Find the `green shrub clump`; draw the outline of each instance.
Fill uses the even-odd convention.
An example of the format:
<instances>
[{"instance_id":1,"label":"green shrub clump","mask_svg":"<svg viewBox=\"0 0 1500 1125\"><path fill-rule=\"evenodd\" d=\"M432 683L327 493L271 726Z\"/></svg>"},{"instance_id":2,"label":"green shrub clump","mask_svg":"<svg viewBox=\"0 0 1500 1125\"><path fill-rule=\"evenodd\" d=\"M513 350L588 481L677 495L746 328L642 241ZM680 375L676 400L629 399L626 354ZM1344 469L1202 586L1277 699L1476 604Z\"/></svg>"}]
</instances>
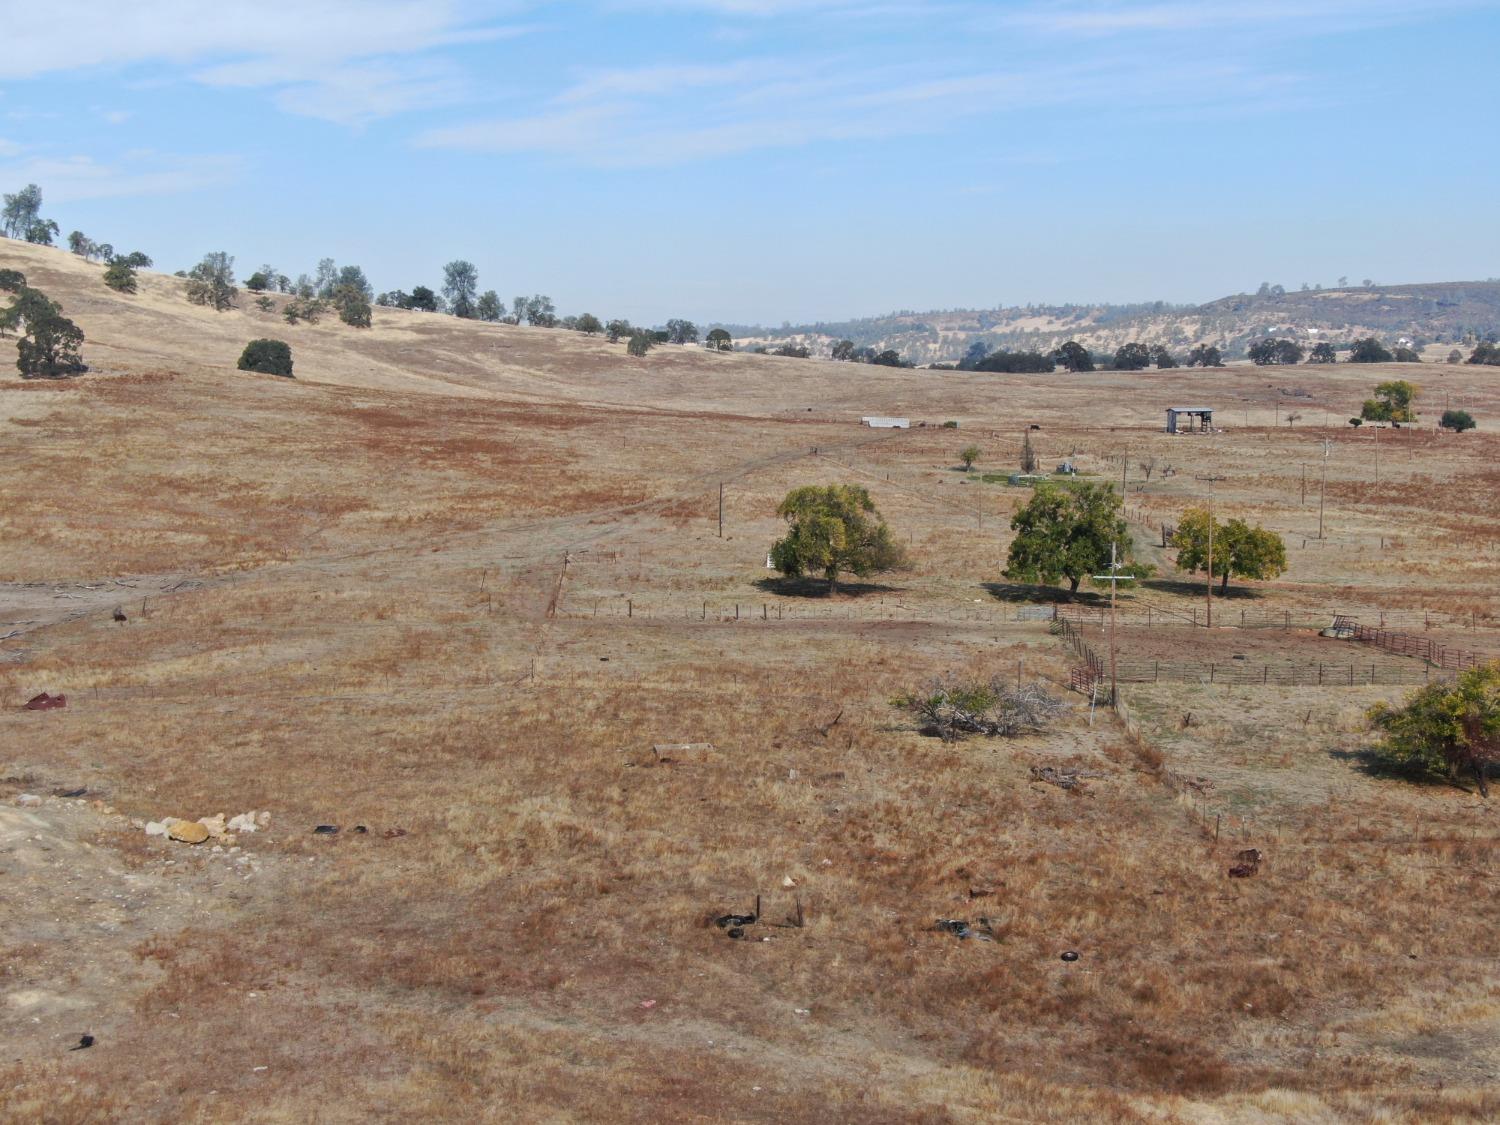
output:
<instances>
[{"instance_id":1,"label":"green shrub clump","mask_svg":"<svg viewBox=\"0 0 1500 1125\"><path fill-rule=\"evenodd\" d=\"M293 377L293 362L289 345L282 341L269 339L258 339L252 341L247 345L239 359L237 367L241 370L252 371L291 378Z\"/></svg>"}]
</instances>

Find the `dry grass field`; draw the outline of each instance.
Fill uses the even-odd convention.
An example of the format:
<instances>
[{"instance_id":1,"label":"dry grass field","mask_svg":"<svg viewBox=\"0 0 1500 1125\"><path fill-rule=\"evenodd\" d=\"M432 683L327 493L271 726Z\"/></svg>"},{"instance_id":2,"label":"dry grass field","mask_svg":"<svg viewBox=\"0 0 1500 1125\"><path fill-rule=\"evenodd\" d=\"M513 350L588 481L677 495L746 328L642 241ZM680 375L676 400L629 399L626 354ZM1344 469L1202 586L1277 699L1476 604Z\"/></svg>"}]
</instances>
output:
<instances>
[{"instance_id":1,"label":"dry grass field","mask_svg":"<svg viewBox=\"0 0 1500 1125\"><path fill-rule=\"evenodd\" d=\"M79 258L5 241L0 265L21 269L85 329L88 376L42 385L0 372L0 714L0 1118L14 1120L374 1121L1481 1121L1500 1117L1500 970L1493 806L1465 789L1384 778L1367 766L1363 709L1409 689L1158 683L1128 689L1134 730L1067 690L1071 651L1027 610L1046 598L1002 579L1010 515L1029 493L958 471L958 448L975 441L987 474L1011 472L1028 425L1045 459L1119 481L1157 579L1120 599L1133 658L1414 662L1301 629L1337 611L1500 653L1500 383L1487 368L1422 366L1424 416L1463 404L1479 432L1353 431L1345 422L1375 382L1414 370L1352 366L1038 377L896 370L669 347L637 360L599 339L378 309L370 331L188 306L175 279L147 274L137 297L114 296ZM766 581L777 501L791 486L862 482L912 554L912 570L813 598ZM950 670L1044 679L1070 705L1046 734L948 744L919 735L890 699ZM1279 582L1232 586L1211 630L1180 625L1204 600L1153 537L1206 495L1213 475L1218 509L1284 533L1291 567ZM269 824L222 847L146 836L145 821L269 809ZM244 342L268 334L293 345L296 381L235 371ZM1166 405L1217 404L1224 433L1202 438L1160 433ZM759 897L763 920L735 942L709 921ZM983 917L997 940L960 940L933 921ZM861 428L861 414L906 414L928 426L892 433ZM1094 775L1071 793L1032 776L1048 764ZM1245 847L1266 855L1254 879L1225 875ZM66 710L22 709L41 690L67 693ZM1316 538L1326 437L1325 538Z\"/></svg>"}]
</instances>

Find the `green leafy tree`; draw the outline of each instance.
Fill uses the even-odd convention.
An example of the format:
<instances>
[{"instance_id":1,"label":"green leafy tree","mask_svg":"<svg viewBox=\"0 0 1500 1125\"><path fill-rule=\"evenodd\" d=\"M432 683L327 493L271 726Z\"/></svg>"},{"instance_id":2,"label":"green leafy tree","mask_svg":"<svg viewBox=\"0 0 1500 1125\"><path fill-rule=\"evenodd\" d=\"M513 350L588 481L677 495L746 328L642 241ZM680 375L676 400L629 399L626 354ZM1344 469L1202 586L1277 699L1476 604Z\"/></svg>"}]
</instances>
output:
<instances>
[{"instance_id":1,"label":"green leafy tree","mask_svg":"<svg viewBox=\"0 0 1500 1125\"><path fill-rule=\"evenodd\" d=\"M666 329L669 334L669 342L675 344L683 344L696 343L699 338L699 330L693 322L682 319L670 319L666 325Z\"/></svg>"},{"instance_id":2,"label":"green leafy tree","mask_svg":"<svg viewBox=\"0 0 1500 1125\"><path fill-rule=\"evenodd\" d=\"M71 252L87 259L92 257L94 243L80 231L74 230L68 235L67 242L68 247Z\"/></svg>"},{"instance_id":3,"label":"green leafy tree","mask_svg":"<svg viewBox=\"0 0 1500 1125\"><path fill-rule=\"evenodd\" d=\"M1397 345L1392 352L1394 362L1405 363L1422 363L1421 356L1415 349L1405 345Z\"/></svg>"},{"instance_id":4,"label":"green leafy tree","mask_svg":"<svg viewBox=\"0 0 1500 1125\"><path fill-rule=\"evenodd\" d=\"M356 265L352 265L339 268L332 289L349 288L356 290L368 302L373 299L374 291L362 268Z\"/></svg>"},{"instance_id":5,"label":"green leafy tree","mask_svg":"<svg viewBox=\"0 0 1500 1125\"><path fill-rule=\"evenodd\" d=\"M960 451L959 456L963 464L966 471L971 470L974 464L980 459L982 452L980 448L976 445L971 444Z\"/></svg>"},{"instance_id":6,"label":"green leafy tree","mask_svg":"<svg viewBox=\"0 0 1500 1125\"><path fill-rule=\"evenodd\" d=\"M1474 429L1476 425L1474 418L1467 411L1451 409L1443 411L1439 424L1445 429L1461 432Z\"/></svg>"},{"instance_id":7,"label":"green leafy tree","mask_svg":"<svg viewBox=\"0 0 1500 1125\"><path fill-rule=\"evenodd\" d=\"M207 254L188 274L187 297L190 302L209 307L221 312L233 307L238 291L234 284L233 268L234 258L226 253L221 251Z\"/></svg>"},{"instance_id":8,"label":"green leafy tree","mask_svg":"<svg viewBox=\"0 0 1500 1125\"><path fill-rule=\"evenodd\" d=\"M0 210L0 229L7 238L25 238L34 225L40 221L39 216L42 200L42 190L35 183L27 185L17 193L3 195L3 206Z\"/></svg>"},{"instance_id":9,"label":"green leafy tree","mask_svg":"<svg viewBox=\"0 0 1500 1125\"><path fill-rule=\"evenodd\" d=\"M1157 346L1151 350L1158 369L1174 369L1180 366L1179 362L1170 350L1164 346Z\"/></svg>"},{"instance_id":10,"label":"green leafy tree","mask_svg":"<svg viewBox=\"0 0 1500 1125\"><path fill-rule=\"evenodd\" d=\"M1117 545L1122 566L1133 560L1131 537L1125 520L1120 517L1121 499L1110 484L1081 484L1069 487L1043 483L1036 488L1031 500L1014 515L1010 528L1016 533L1009 550L1004 576L1013 581L1049 585L1065 579L1075 595L1083 578L1100 573L1110 566L1112 544Z\"/></svg>"},{"instance_id":11,"label":"green leafy tree","mask_svg":"<svg viewBox=\"0 0 1500 1125\"><path fill-rule=\"evenodd\" d=\"M18 293L26 287L26 279L24 274L17 270L8 268L0 268L0 291Z\"/></svg>"},{"instance_id":12,"label":"green leafy tree","mask_svg":"<svg viewBox=\"0 0 1500 1125\"><path fill-rule=\"evenodd\" d=\"M1466 362L1471 365L1487 365L1500 366L1500 344L1489 341L1479 342Z\"/></svg>"},{"instance_id":13,"label":"green leafy tree","mask_svg":"<svg viewBox=\"0 0 1500 1125\"><path fill-rule=\"evenodd\" d=\"M478 298L475 308L478 319L488 322L499 322L505 313L505 307L498 296L495 290L487 290Z\"/></svg>"},{"instance_id":14,"label":"green leafy tree","mask_svg":"<svg viewBox=\"0 0 1500 1125\"><path fill-rule=\"evenodd\" d=\"M846 362L852 358L855 348L854 341L843 339L834 343L831 347L830 354L832 359L837 361Z\"/></svg>"},{"instance_id":15,"label":"green leafy tree","mask_svg":"<svg viewBox=\"0 0 1500 1125\"><path fill-rule=\"evenodd\" d=\"M408 303L404 307L417 311L432 312L437 311L437 294L427 286L416 286L412 291L408 299Z\"/></svg>"},{"instance_id":16,"label":"green leafy tree","mask_svg":"<svg viewBox=\"0 0 1500 1125\"><path fill-rule=\"evenodd\" d=\"M590 336L599 334L604 330L604 326L598 317L591 313L585 313L578 316L575 327L578 332Z\"/></svg>"},{"instance_id":17,"label":"green leafy tree","mask_svg":"<svg viewBox=\"0 0 1500 1125\"><path fill-rule=\"evenodd\" d=\"M354 284L339 284L334 289L328 301L336 309L341 321L350 326L366 328L370 327L372 322L372 308L366 293Z\"/></svg>"},{"instance_id":18,"label":"green leafy tree","mask_svg":"<svg viewBox=\"0 0 1500 1125\"><path fill-rule=\"evenodd\" d=\"M275 301L268 295L262 294L256 297L254 303L258 310L262 312L272 312L275 308Z\"/></svg>"},{"instance_id":19,"label":"green leafy tree","mask_svg":"<svg viewBox=\"0 0 1500 1125\"><path fill-rule=\"evenodd\" d=\"M873 356L869 362L873 365L900 368L910 366L902 357L899 352L893 349L887 349ZM806 349L802 349L803 353L802 358L806 358Z\"/></svg>"},{"instance_id":20,"label":"green leafy tree","mask_svg":"<svg viewBox=\"0 0 1500 1125\"><path fill-rule=\"evenodd\" d=\"M733 346L733 340L731 335L725 328L717 327L710 330L706 338L706 345L712 350L730 352Z\"/></svg>"},{"instance_id":21,"label":"green leafy tree","mask_svg":"<svg viewBox=\"0 0 1500 1125\"><path fill-rule=\"evenodd\" d=\"M135 251L123 256L126 263L135 269L150 269L153 265L153 261L151 257L140 251Z\"/></svg>"},{"instance_id":22,"label":"green leafy tree","mask_svg":"<svg viewBox=\"0 0 1500 1125\"><path fill-rule=\"evenodd\" d=\"M1397 380L1379 383L1374 390L1374 398L1364 401L1360 415L1365 420L1404 423L1415 421L1415 414L1410 406L1419 388L1408 381Z\"/></svg>"},{"instance_id":23,"label":"green leafy tree","mask_svg":"<svg viewBox=\"0 0 1500 1125\"><path fill-rule=\"evenodd\" d=\"M1252 343L1248 349L1248 356L1254 364L1262 366L1271 365L1289 365L1301 362L1305 353L1301 346L1292 340L1280 338L1266 338Z\"/></svg>"},{"instance_id":24,"label":"green leafy tree","mask_svg":"<svg viewBox=\"0 0 1500 1125\"><path fill-rule=\"evenodd\" d=\"M50 246L54 244L54 239L60 234L60 229L57 223L51 220L37 220L28 227L25 233L25 241L32 244Z\"/></svg>"},{"instance_id":25,"label":"green leafy tree","mask_svg":"<svg viewBox=\"0 0 1500 1125\"><path fill-rule=\"evenodd\" d=\"M0 323L18 330L17 366L22 378L53 378L86 371L80 352L85 335L71 320L62 315L61 308L38 290L23 287L17 293L11 305L0 319Z\"/></svg>"},{"instance_id":26,"label":"green leafy tree","mask_svg":"<svg viewBox=\"0 0 1500 1125\"><path fill-rule=\"evenodd\" d=\"M905 566L905 554L893 538L865 488L857 485L803 486L788 493L776 511L789 522L788 535L772 544L771 564L784 575L795 578L808 574L820 574L828 581L828 594L834 593L840 574L851 573L861 578Z\"/></svg>"},{"instance_id":27,"label":"green leafy tree","mask_svg":"<svg viewBox=\"0 0 1500 1125\"><path fill-rule=\"evenodd\" d=\"M1191 367L1223 367L1222 355L1218 347L1206 344L1197 344L1188 355L1186 366Z\"/></svg>"},{"instance_id":28,"label":"green leafy tree","mask_svg":"<svg viewBox=\"0 0 1500 1125\"><path fill-rule=\"evenodd\" d=\"M251 275L246 281L245 285L248 290L255 293L261 293L270 287L271 283L267 275L258 271Z\"/></svg>"},{"instance_id":29,"label":"green leafy tree","mask_svg":"<svg viewBox=\"0 0 1500 1125\"><path fill-rule=\"evenodd\" d=\"M120 292L133 293L137 292L137 282L136 271L131 267L126 259L117 257L109 262L104 271L103 276L104 281L110 288Z\"/></svg>"},{"instance_id":30,"label":"green leafy tree","mask_svg":"<svg viewBox=\"0 0 1500 1125\"><path fill-rule=\"evenodd\" d=\"M444 266L444 279L442 291L454 316L464 319L473 319L476 315L478 270L472 263L465 260L454 260Z\"/></svg>"},{"instance_id":31,"label":"green leafy tree","mask_svg":"<svg viewBox=\"0 0 1500 1125\"><path fill-rule=\"evenodd\" d=\"M1260 527L1252 527L1241 519L1232 519L1225 523L1214 522L1212 549L1213 576L1222 578L1221 591L1228 591L1230 576L1259 580L1270 580L1285 572L1287 564L1284 542L1278 534ZM1183 515L1172 538L1178 550L1176 568L1189 572L1206 570L1209 547L1209 512L1205 509L1191 509Z\"/></svg>"},{"instance_id":32,"label":"green leafy tree","mask_svg":"<svg viewBox=\"0 0 1500 1125\"><path fill-rule=\"evenodd\" d=\"M787 342L772 353L777 356L801 359L810 358L810 349L804 345ZM899 363L892 365L899 366Z\"/></svg>"},{"instance_id":33,"label":"green leafy tree","mask_svg":"<svg viewBox=\"0 0 1500 1125\"><path fill-rule=\"evenodd\" d=\"M1068 341L1058 347L1054 355L1057 363L1070 372L1086 372L1093 371L1095 367L1091 353L1084 347L1076 341Z\"/></svg>"},{"instance_id":34,"label":"green leafy tree","mask_svg":"<svg viewBox=\"0 0 1500 1125\"><path fill-rule=\"evenodd\" d=\"M527 324L534 327L551 328L555 327L557 323L554 304L549 297L538 294L526 299L525 318Z\"/></svg>"},{"instance_id":35,"label":"green leafy tree","mask_svg":"<svg viewBox=\"0 0 1500 1125\"><path fill-rule=\"evenodd\" d=\"M1150 366L1152 361L1152 353L1150 348L1142 343L1132 342L1123 345L1116 350L1113 361L1113 367L1118 370L1129 371L1142 370Z\"/></svg>"},{"instance_id":36,"label":"green leafy tree","mask_svg":"<svg viewBox=\"0 0 1500 1125\"><path fill-rule=\"evenodd\" d=\"M607 324L605 330L607 340L611 343L617 343L620 339L634 335L635 331L628 320L620 319L612 319Z\"/></svg>"},{"instance_id":37,"label":"green leafy tree","mask_svg":"<svg viewBox=\"0 0 1500 1125\"><path fill-rule=\"evenodd\" d=\"M1307 362L1311 364L1331 364L1337 362L1337 353L1332 343L1323 341L1314 345L1309 353Z\"/></svg>"},{"instance_id":38,"label":"green leafy tree","mask_svg":"<svg viewBox=\"0 0 1500 1125\"><path fill-rule=\"evenodd\" d=\"M293 362L290 346L283 341L263 338L251 341L244 349L238 361L237 369L293 378Z\"/></svg>"},{"instance_id":39,"label":"green leafy tree","mask_svg":"<svg viewBox=\"0 0 1500 1125\"><path fill-rule=\"evenodd\" d=\"M319 260L314 278L310 282L313 294L320 298L327 299L331 297L338 280L338 269L333 258L325 258Z\"/></svg>"},{"instance_id":40,"label":"green leafy tree","mask_svg":"<svg viewBox=\"0 0 1500 1125\"><path fill-rule=\"evenodd\" d=\"M1447 363L1451 365L1457 365L1463 362L1462 352L1456 348L1451 350L1447 357Z\"/></svg>"},{"instance_id":41,"label":"green leafy tree","mask_svg":"<svg viewBox=\"0 0 1500 1125\"><path fill-rule=\"evenodd\" d=\"M1500 761L1500 661L1463 671L1455 681L1436 681L1420 689L1400 709L1379 703L1367 714L1373 725L1385 734L1377 754L1392 766L1418 773L1455 780L1465 772L1474 778L1482 796L1488 797L1487 773Z\"/></svg>"},{"instance_id":42,"label":"green leafy tree","mask_svg":"<svg viewBox=\"0 0 1500 1125\"><path fill-rule=\"evenodd\" d=\"M1349 362L1354 363L1388 363L1393 361L1393 355L1376 337L1369 337L1354 342L1351 348Z\"/></svg>"},{"instance_id":43,"label":"green leafy tree","mask_svg":"<svg viewBox=\"0 0 1500 1125\"><path fill-rule=\"evenodd\" d=\"M634 357L642 357L646 355L653 345L653 339L649 333L641 331L636 331L629 336L627 347L627 354Z\"/></svg>"}]
</instances>

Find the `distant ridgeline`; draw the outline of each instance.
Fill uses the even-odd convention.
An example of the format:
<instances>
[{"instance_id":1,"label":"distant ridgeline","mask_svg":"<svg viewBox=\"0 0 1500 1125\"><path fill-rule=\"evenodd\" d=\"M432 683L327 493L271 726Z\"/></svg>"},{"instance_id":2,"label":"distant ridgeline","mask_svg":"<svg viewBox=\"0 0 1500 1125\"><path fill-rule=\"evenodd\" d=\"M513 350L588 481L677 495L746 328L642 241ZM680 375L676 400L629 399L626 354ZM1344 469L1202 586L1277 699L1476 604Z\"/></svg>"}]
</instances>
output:
<instances>
[{"instance_id":1,"label":"distant ridgeline","mask_svg":"<svg viewBox=\"0 0 1500 1125\"><path fill-rule=\"evenodd\" d=\"M1285 291L1279 286L1264 285L1256 294L1238 294L1197 306L1164 303L1033 306L985 310L907 311L851 321L770 328L726 324L740 346L789 342L807 346L813 355L827 355L832 344L842 339L879 351L894 349L915 364L959 362L977 340L992 350L1048 353L1070 339L1100 353L1111 352L1129 341L1187 351L1200 343L1219 347L1226 358L1244 358L1252 341L1268 336L1289 337L1307 346L1326 341L1336 346L1374 335L1392 345L1403 338L1419 351L1427 345L1451 345L1460 349L1500 335L1500 280Z\"/></svg>"}]
</instances>

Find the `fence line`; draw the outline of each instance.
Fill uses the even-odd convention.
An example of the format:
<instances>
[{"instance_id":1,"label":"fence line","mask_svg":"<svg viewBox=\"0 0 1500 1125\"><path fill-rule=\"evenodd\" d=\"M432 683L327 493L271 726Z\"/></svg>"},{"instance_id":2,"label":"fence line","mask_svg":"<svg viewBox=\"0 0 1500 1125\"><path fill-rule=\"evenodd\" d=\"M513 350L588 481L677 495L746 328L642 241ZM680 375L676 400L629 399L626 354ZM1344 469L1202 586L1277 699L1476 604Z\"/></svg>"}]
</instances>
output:
<instances>
[{"instance_id":1,"label":"fence line","mask_svg":"<svg viewBox=\"0 0 1500 1125\"><path fill-rule=\"evenodd\" d=\"M1444 670L1461 670L1473 668L1500 658L1494 655L1453 648L1437 643L1430 639L1364 625L1356 625L1351 639L1402 655L1414 656Z\"/></svg>"}]
</instances>

